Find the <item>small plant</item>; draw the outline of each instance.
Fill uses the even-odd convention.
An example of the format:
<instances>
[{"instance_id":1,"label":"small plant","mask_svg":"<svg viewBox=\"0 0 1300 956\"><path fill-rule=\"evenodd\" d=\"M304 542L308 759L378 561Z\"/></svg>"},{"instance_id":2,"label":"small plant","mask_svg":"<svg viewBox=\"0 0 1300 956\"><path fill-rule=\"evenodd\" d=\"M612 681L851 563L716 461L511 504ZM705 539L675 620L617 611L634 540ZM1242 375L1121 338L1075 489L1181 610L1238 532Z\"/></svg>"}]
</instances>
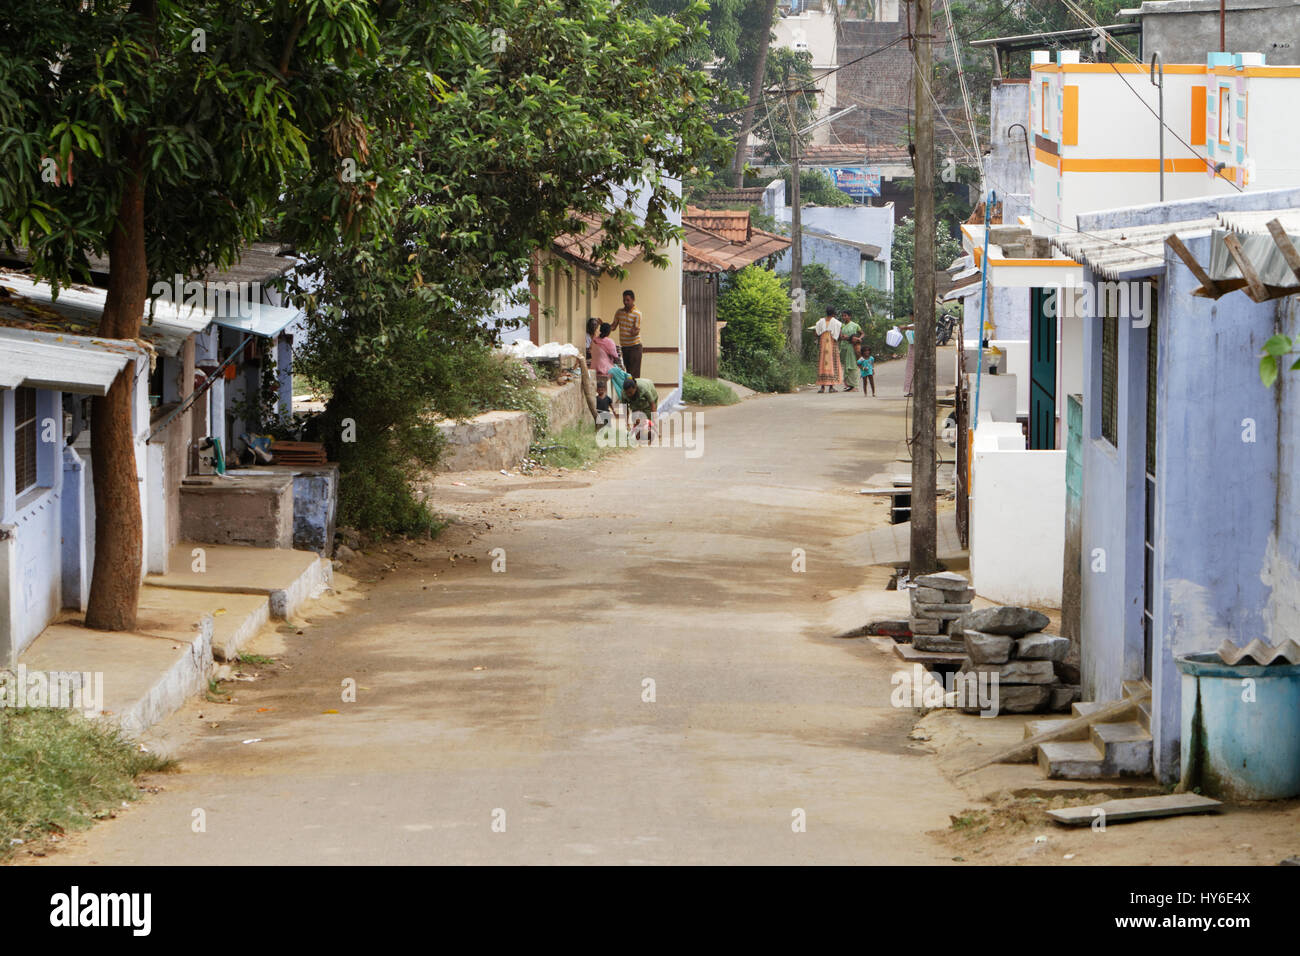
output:
<instances>
[{"instance_id":1,"label":"small plant","mask_svg":"<svg viewBox=\"0 0 1300 956\"><path fill-rule=\"evenodd\" d=\"M951 824L951 829L958 831L968 830L987 825L989 821L988 815L985 811L973 810L957 816L950 816Z\"/></svg>"},{"instance_id":2,"label":"small plant","mask_svg":"<svg viewBox=\"0 0 1300 956\"><path fill-rule=\"evenodd\" d=\"M598 443L596 433L584 423L567 427L558 433L546 436L542 441L534 445L529 457L534 461L553 467L576 469L584 468L617 450L609 447L603 447Z\"/></svg>"},{"instance_id":3,"label":"small plant","mask_svg":"<svg viewBox=\"0 0 1300 956\"><path fill-rule=\"evenodd\" d=\"M1271 387L1278 378L1282 363L1293 351L1297 343L1289 336L1279 334L1271 337L1264 345L1264 352L1260 360L1259 372L1262 383L1267 387ZM1300 358L1290 365L1290 370L1300 370Z\"/></svg>"},{"instance_id":4,"label":"small plant","mask_svg":"<svg viewBox=\"0 0 1300 956\"><path fill-rule=\"evenodd\" d=\"M141 793L133 781L141 774L172 769L174 762L145 750L110 724L56 709L0 709L0 852L0 861L10 856L23 841L85 827Z\"/></svg>"},{"instance_id":5,"label":"small plant","mask_svg":"<svg viewBox=\"0 0 1300 956\"><path fill-rule=\"evenodd\" d=\"M731 405L736 403L740 400L732 389L717 380L698 376L688 372L684 375L683 390L683 399L687 404L712 406Z\"/></svg>"},{"instance_id":6,"label":"small plant","mask_svg":"<svg viewBox=\"0 0 1300 956\"><path fill-rule=\"evenodd\" d=\"M241 662L256 666L264 666L274 663L275 658L251 653L242 652L237 656Z\"/></svg>"}]
</instances>

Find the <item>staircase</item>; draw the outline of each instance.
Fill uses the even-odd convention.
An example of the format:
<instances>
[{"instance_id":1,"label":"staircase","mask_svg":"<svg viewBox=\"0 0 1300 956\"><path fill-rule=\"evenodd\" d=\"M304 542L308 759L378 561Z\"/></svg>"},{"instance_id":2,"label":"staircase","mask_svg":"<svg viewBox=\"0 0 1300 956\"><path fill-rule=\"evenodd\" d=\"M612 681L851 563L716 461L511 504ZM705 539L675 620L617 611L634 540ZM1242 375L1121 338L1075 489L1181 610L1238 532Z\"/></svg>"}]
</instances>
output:
<instances>
[{"instance_id":1,"label":"staircase","mask_svg":"<svg viewBox=\"0 0 1300 956\"><path fill-rule=\"evenodd\" d=\"M1150 725L1151 698L1149 694L1138 705L1137 717L1132 720L1092 724L1075 735L1039 745L1037 749L1037 761L1045 776L1052 779L1097 779L1127 776L1149 776L1153 770ZM1028 738L1052 729L1061 719L1027 721L1024 736ZM1079 702L1072 705L1072 718L1085 717L1104 705L1093 702ZM1144 680L1124 681L1123 691L1124 697L1132 697L1150 688Z\"/></svg>"}]
</instances>

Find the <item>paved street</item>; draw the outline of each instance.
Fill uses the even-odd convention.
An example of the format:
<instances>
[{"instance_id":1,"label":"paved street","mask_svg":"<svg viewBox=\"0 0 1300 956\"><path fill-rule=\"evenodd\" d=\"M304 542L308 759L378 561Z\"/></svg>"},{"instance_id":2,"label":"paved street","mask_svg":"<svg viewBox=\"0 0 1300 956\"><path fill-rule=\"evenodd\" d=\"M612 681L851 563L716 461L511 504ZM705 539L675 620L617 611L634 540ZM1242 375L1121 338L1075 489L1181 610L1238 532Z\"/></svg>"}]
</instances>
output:
<instances>
[{"instance_id":1,"label":"paved street","mask_svg":"<svg viewBox=\"0 0 1300 956\"><path fill-rule=\"evenodd\" d=\"M682 449L641 449L566 479L501 480L522 518L480 536L453 566L438 556L402 563L375 585L347 595L348 614L317 614L299 635L291 633L255 683L233 683L236 704L193 703L160 728L168 746L180 750L181 772L154 778L163 789L47 858L48 863L853 863L927 863L950 859L924 832L945 826L964 801L907 737L915 715L889 707L889 659L864 641L835 641L829 636L861 623L852 596L869 578L847 542L885 512L854 493L862 478L886 467L902 435L901 361L881 366L879 400L848 393L757 397L737 406L703 411L703 453L690 459ZM349 677L357 682L356 703L341 702L341 686ZM493 548L505 549L505 573L491 571ZM806 573L791 571L795 548L806 552ZM195 811L202 809L207 831L194 833ZM806 816L806 832L793 832L797 809Z\"/></svg>"}]
</instances>

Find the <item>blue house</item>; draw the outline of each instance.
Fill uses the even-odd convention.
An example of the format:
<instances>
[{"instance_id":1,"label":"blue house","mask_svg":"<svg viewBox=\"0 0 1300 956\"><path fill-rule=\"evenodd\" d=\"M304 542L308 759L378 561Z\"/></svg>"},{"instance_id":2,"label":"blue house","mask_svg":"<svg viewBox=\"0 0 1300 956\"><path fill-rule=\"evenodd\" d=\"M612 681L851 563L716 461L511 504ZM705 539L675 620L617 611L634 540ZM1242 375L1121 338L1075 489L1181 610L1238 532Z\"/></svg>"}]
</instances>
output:
<instances>
[{"instance_id":1,"label":"blue house","mask_svg":"<svg viewBox=\"0 0 1300 956\"><path fill-rule=\"evenodd\" d=\"M1175 660L1189 653L1215 651L1225 639L1242 646L1256 638L1277 642L1300 634L1300 381L1285 370L1273 389L1260 384L1259 359L1266 341L1278 331L1294 335L1300 279L1285 266L1265 225L1278 219L1295 242L1300 235L1300 188L1202 198L1078 215L1079 232L1053 239L1055 246L1083 265L1084 285L1094 290L1092 311L1084 317L1084 381L1077 465L1081 466L1081 670L1085 700L1119 700L1128 681L1151 686L1149 726L1155 775L1164 783L1179 779L1181 681ZM1232 252L1238 237L1256 259L1261 280L1251 285ZM1148 293L1153 307L1145 317L1123 307Z\"/></svg>"},{"instance_id":2,"label":"blue house","mask_svg":"<svg viewBox=\"0 0 1300 956\"><path fill-rule=\"evenodd\" d=\"M128 342L0 327L0 667L10 666L64 606L84 607L94 555L93 520L88 522L87 460L65 441L65 397L104 395L120 373L130 365L141 373L149 368L146 350ZM18 311L16 306L0 304L0 321Z\"/></svg>"}]
</instances>

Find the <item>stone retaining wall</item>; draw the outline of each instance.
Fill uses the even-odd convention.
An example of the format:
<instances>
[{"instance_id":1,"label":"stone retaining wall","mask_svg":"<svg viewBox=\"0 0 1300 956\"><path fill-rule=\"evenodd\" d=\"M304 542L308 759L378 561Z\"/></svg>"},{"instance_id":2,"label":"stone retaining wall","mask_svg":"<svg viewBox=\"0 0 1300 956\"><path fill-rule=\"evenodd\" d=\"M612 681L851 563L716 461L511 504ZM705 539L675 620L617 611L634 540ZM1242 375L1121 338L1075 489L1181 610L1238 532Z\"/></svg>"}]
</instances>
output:
<instances>
[{"instance_id":1,"label":"stone retaining wall","mask_svg":"<svg viewBox=\"0 0 1300 956\"><path fill-rule=\"evenodd\" d=\"M438 472L512 469L526 457L532 441L531 425L525 411L489 411L461 422L443 422L439 426L447 442L438 466ZM587 413L579 382L575 380L563 386L541 386L538 390L546 403L550 430L556 432L583 419Z\"/></svg>"}]
</instances>

